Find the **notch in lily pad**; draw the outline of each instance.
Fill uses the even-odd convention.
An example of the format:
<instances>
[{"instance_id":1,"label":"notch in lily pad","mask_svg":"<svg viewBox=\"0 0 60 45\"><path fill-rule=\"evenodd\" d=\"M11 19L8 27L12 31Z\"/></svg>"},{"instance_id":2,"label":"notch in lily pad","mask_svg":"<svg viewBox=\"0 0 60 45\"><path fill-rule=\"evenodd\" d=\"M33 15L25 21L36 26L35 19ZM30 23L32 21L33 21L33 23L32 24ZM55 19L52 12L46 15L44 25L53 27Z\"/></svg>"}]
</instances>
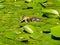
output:
<instances>
[{"instance_id":1,"label":"notch in lily pad","mask_svg":"<svg viewBox=\"0 0 60 45\"><path fill-rule=\"evenodd\" d=\"M51 30L50 29L49 29L42 30L44 31L42 32L47 34L51 32Z\"/></svg>"},{"instance_id":2,"label":"notch in lily pad","mask_svg":"<svg viewBox=\"0 0 60 45\"><path fill-rule=\"evenodd\" d=\"M29 41L27 40L23 40L20 42L24 42L27 43Z\"/></svg>"}]
</instances>

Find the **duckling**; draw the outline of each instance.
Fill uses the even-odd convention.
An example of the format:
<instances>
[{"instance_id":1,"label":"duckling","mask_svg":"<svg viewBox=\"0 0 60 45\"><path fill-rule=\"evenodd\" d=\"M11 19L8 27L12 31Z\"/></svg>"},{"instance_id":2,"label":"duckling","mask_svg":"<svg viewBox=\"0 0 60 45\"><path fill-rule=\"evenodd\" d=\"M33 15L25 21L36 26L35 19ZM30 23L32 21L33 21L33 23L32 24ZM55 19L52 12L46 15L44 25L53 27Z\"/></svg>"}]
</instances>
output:
<instances>
[{"instance_id":1,"label":"duckling","mask_svg":"<svg viewBox=\"0 0 60 45\"><path fill-rule=\"evenodd\" d=\"M35 17L31 17L31 18L27 16L23 16L21 22L26 22L27 23L31 21L32 22L40 22L41 20L41 18Z\"/></svg>"}]
</instances>

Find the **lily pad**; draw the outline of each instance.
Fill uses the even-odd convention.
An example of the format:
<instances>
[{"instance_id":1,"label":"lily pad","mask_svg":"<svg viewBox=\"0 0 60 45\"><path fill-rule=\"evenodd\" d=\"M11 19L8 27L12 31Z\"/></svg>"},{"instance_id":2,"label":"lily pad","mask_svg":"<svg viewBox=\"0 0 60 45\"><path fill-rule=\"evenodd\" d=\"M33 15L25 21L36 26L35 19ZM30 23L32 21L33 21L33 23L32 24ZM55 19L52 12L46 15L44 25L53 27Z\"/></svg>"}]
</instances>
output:
<instances>
[{"instance_id":1,"label":"lily pad","mask_svg":"<svg viewBox=\"0 0 60 45\"><path fill-rule=\"evenodd\" d=\"M52 14L59 16L59 15L58 11L57 11L53 9L43 9L42 11L43 13Z\"/></svg>"},{"instance_id":2,"label":"lily pad","mask_svg":"<svg viewBox=\"0 0 60 45\"><path fill-rule=\"evenodd\" d=\"M51 30L52 35L56 37L60 37L60 25L53 27Z\"/></svg>"},{"instance_id":3,"label":"lily pad","mask_svg":"<svg viewBox=\"0 0 60 45\"><path fill-rule=\"evenodd\" d=\"M27 2L31 2L33 0L26 0Z\"/></svg>"},{"instance_id":4,"label":"lily pad","mask_svg":"<svg viewBox=\"0 0 60 45\"><path fill-rule=\"evenodd\" d=\"M32 32L36 29L31 25L25 25L24 28L25 31L29 33L34 33Z\"/></svg>"},{"instance_id":5,"label":"lily pad","mask_svg":"<svg viewBox=\"0 0 60 45\"><path fill-rule=\"evenodd\" d=\"M57 11L53 9L43 9L42 12L44 17L54 18L58 18L59 16L59 15L58 11Z\"/></svg>"}]
</instances>

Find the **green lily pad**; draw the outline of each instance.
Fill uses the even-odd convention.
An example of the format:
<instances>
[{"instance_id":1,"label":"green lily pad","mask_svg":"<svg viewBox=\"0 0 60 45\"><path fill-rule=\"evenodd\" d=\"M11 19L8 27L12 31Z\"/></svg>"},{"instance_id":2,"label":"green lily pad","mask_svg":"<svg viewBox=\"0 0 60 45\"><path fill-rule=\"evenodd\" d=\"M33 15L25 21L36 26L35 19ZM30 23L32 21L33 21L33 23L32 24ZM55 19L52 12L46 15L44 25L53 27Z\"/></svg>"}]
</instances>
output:
<instances>
[{"instance_id":1,"label":"green lily pad","mask_svg":"<svg viewBox=\"0 0 60 45\"><path fill-rule=\"evenodd\" d=\"M51 29L51 31L52 35L56 37L60 37L60 25L58 26L56 26Z\"/></svg>"},{"instance_id":2,"label":"green lily pad","mask_svg":"<svg viewBox=\"0 0 60 45\"><path fill-rule=\"evenodd\" d=\"M59 15L58 11L57 11L53 9L43 9L42 11L43 13L52 14L59 16Z\"/></svg>"},{"instance_id":3,"label":"green lily pad","mask_svg":"<svg viewBox=\"0 0 60 45\"><path fill-rule=\"evenodd\" d=\"M58 11L57 11L53 9L43 9L42 11L43 15L48 17L51 18L58 18L59 16L59 15Z\"/></svg>"},{"instance_id":4,"label":"green lily pad","mask_svg":"<svg viewBox=\"0 0 60 45\"><path fill-rule=\"evenodd\" d=\"M29 33L33 33L35 29L32 25L25 25L24 27L25 31Z\"/></svg>"},{"instance_id":5,"label":"green lily pad","mask_svg":"<svg viewBox=\"0 0 60 45\"><path fill-rule=\"evenodd\" d=\"M26 0L27 2L31 2L33 0Z\"/></svg>"}]
</instances>

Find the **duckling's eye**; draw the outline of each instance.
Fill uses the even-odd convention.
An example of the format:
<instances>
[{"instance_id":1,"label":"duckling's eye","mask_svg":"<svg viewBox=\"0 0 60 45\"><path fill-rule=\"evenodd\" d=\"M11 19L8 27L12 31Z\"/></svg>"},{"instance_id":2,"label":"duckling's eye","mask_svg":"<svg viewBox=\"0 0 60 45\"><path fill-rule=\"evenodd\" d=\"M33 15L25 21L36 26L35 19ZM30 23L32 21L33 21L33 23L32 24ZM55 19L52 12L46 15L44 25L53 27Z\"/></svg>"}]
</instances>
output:
<instances>
[{"instance_id":1,"label":"duckling's eye","mask_svg":"<svg viewBox=\"0 0 60 45\"><path fill-rule=\"evenodd\" d=\"M26 21L24 20L22 20L21 23Z\"/></svg>"}]
</instances>

